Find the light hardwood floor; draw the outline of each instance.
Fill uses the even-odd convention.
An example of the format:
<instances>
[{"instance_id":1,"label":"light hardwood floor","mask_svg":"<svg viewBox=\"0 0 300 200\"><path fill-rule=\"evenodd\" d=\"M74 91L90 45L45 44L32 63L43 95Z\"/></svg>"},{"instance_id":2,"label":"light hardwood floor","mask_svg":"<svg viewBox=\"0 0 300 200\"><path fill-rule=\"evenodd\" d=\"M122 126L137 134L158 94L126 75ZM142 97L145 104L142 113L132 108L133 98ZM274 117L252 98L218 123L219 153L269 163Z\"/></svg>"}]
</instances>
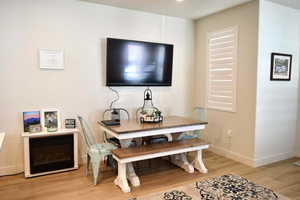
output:
<instances>
[{"instance_id":1,"label":"light hardwood floor","mask_svg":"<svg viewBox=\"0 0 300 200\"><path fill-rule=\"evenodd\" d=\"M164 160L158 159L151 163L151 168L148 168L148 162L141 163L139 168L144 170L136 170L141 179L141 186L133 189L132 193L128 194L124 194L112 183L116 175L111 170L105 169L101 180L97 186L93 186L90 177L84 177L82 168L78 170L57 174L27 179L23 179L23 174L6 177L0 177L0 200L81 200L126 200L131 197L142 196L154 192L161 191L203 179L210 177L232 173L240 175L252 181L270 188L292 199L300 200L300 168L291 164L299 159L295 158L258 168L252 168L223 157L210 152L205 152L204 157L209 173L205 175L197 172L193 174L188 174L176 167L169 164Z\"/></svg>"}]
</instances>

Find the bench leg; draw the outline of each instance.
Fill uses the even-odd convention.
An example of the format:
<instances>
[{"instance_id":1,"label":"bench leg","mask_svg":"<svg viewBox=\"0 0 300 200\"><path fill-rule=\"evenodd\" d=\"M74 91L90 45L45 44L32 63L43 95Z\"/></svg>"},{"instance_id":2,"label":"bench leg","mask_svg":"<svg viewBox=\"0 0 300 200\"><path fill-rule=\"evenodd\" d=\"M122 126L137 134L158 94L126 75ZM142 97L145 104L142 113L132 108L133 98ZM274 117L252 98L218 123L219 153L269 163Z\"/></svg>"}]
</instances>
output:
<instances>
[{"instance_id":1,"label":"bench leg","mask_svg":"<svg viewBox=\"0 0 300 200\"><path fill-rule=\"evenodd\" d=\"M128 163L127 166L127 177L131 184L135 187L136 187L140 186L140 182L139 178L136 174L132 163Z\"/></svg>"},{"instance_id":2,"label":"bench leg","mask_svg":"<svg viewBox=\"0 0 300 200\"><path fill-rule=\"evenodd\" d=\"M135 187L136 187L140 186L140 182L139 178L136 174L132 163L127 163L127 177L131 184ZM123 148L128 148L130 146L132 139L126 139L124 140L120 140L121 146Z\"/></svg>"},{"instance_id":3,"label":"bench leg","mask_svg":"<svg viewBox=\"0 0 300 200\"><path fill-rule=\"evenodd\" d=\"M196 152L195 160L193 161L193 165L195 168L196 169L200 172L203 173L208 173L208 169L205 167L202 157L202 150L200 150Z\"/></svg>"},{"instance_id":4,"label":"bench leg","mask_svg":"<svg viewBox=\"0 0 300 200\"><path fill-rule=\"evenodd\" d=\"M194 173L194 168L188 161L185 153L181 153L183 154L179 154L171 156L171 161L173 164L182 168L187 172L190 173Z\"/></svg>"},{"instance_id":5,"label":"bench leg","mask_svg":"<svg viewBox=\"0 0 300 200\"><path fill-rule=\"evenodd\" d=\"M126 172L126 165L127 164L118 162L118 176L115 180L115 182L114 180L115 185L119 186L123 192L127 193L130 192L130 188L127 181Z\"/></svg>"}]
</instances>

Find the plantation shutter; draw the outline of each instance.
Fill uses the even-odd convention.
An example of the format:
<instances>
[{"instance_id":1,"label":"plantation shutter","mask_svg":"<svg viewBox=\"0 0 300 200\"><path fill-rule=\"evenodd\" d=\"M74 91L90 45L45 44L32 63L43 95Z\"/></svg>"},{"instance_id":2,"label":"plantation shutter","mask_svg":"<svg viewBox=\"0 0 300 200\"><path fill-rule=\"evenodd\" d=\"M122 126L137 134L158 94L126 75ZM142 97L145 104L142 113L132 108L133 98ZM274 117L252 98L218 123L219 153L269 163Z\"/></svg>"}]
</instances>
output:
<instances>
[{"instance_id":1,"label":"plantation shutter","mask_svg":"<svg viewBox=\"0 0 300 200\"><path fill-rule=\"evenodd\" d=\"M223 30L214 32L208 34L208 77L207 104L207 108L215 109L225 111L236 112L236 93L237 71L237 60L238 38L238 27L234 27Z\"/></svg>"}]
</instances>

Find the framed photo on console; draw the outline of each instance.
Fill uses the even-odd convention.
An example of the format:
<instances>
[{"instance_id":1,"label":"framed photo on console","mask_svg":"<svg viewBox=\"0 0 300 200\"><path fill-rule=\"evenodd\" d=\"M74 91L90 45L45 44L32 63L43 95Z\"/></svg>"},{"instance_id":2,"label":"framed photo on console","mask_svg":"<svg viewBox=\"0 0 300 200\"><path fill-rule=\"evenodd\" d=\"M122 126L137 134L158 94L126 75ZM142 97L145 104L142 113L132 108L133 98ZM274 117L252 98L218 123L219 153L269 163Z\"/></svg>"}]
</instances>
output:
<instances>
[{"instance_id":1,"label":"framed photo on console","mask_svg":"<svg viewBox=\"0 0 300 200\"><path fill-rule=\"evenodd\" d=\"M23 118L24 132L34 132L32 131L30 130L34 127L36 127L40 126L40 111L24 111L23 114Z\"/></svg>"},{"instance_id":2,"label":"framed photo on console","mask_svg":"<svg viewBox=\"0 0 300 200\"><path fill-rule=\"evenodd\" d=\"M61 128L60 113L58 109L45 109L41 110L41 123L43 128L50 132L57 131L57 129Z\"/></svg>"},{"instance_id":3,"label":"framed photo on console","mask_svg":"<svg viewBox=\"0 0 300 200\"><path fill-rule=\"evenodd\" d=\"M65 128L69 129L73 129L76 128L76 119L65 119Z\"/></svg>"},{"instance_id":4,"label":"framed photo on console","mask_svg":"<svg viewBox=\"0 0 300 200\"><path fill-rule=\"evenodd\" d=\"M273 81L290 81L291 79L291 73L292 59L292 55L288 54L276 53L272 53L271 56L271 69L270 80Z\"/></svg>"}]
</instances>

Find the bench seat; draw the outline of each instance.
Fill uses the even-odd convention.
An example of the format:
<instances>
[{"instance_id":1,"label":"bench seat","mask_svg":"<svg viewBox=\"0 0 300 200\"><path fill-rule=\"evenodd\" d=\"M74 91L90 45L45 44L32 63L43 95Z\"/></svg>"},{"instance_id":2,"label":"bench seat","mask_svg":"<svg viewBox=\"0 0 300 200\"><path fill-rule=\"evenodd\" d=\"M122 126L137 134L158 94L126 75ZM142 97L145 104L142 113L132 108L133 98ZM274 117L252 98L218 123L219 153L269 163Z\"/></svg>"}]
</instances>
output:
<instances>
[{"instance_id":1,"label":"bench seat","mask_svg":"<svg viewBox=\"0 0 300 200\"><path fill-rule=\"evenodd\" d=\"M159 143L141 146L136 147L122 148L116 149L112 151L114 157L118 162L125 163L143 160L171 155L188 152L196 151L204 149L208 149L209 145L208 143L200 139L189 139L191 140L173 141L174 142Z\"/></svg>"},{"instance_id":2,"label":"bench seat","mask_svg":"<svg viewBox=\"0 0 300 200\"><path fill-rule=\"evenodd\" d=\"M172 163L173 163L183 168L190 173L194 173L194 168L203 173L207 173L208 171L205 166L202 159L202 150L208 148L209 144L200 139L189 139L191 140L173 141L174 142L159 143L141 146L136 147L122 148L116 149L112 151L113 156L118 162L118 176L115 180L114 183L120 187L123 192L130 192L130 188L128 184L127 179L131 179L130 173L131 167L127 173L126 164L131 162L149 159L166 156L173 155ZM192 152L192 150L196 152L195 158L191 166L186 159L184 159L183 153ZM140 186L139 180L132 179L134 180L130 181L136 184L133 186ZM173 158L177 156L181 157L181 159Z\"/></svg>"}]
</instances>

